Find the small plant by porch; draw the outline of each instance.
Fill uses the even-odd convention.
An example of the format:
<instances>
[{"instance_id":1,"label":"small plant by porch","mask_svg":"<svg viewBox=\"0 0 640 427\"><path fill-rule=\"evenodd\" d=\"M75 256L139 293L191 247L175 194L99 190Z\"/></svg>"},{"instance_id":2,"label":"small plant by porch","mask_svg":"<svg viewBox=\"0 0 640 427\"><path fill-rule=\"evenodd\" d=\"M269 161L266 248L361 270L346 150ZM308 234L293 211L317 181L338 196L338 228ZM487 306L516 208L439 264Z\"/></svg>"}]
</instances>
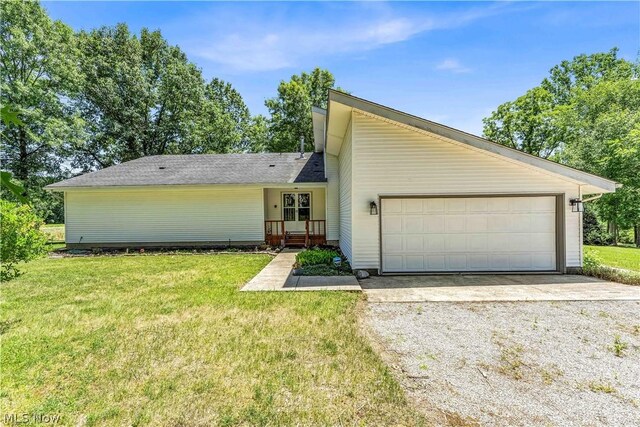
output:
<instances>
[{"instance_id":1,"label":"small plant by porch","mask_svg":"<svg viewBox=\"0 0 640 427\"><path fill-rule=\"evenodd\" d=\"M311 276L342 276L353 275L351 267L346 259L340 254L338 250L325 248L314 248L305 250L297 254L294 275Z\"/></svg>"}]
</instances>

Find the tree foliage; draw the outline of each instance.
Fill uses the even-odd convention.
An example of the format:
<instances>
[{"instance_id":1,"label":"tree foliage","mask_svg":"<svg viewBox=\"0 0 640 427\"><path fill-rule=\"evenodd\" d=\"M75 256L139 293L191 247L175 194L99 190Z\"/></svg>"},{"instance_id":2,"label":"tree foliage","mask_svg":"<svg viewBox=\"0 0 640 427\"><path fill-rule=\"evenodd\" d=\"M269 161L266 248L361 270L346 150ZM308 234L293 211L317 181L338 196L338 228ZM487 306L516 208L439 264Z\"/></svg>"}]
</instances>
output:
<instances>
[{"instance_id":1,"label":"tree foliage","mask_svg":"<svg viewBox=\"0 0 640 427\"><path fill-rule=\"evenodd\" d=\"M613 194L605 194L596 206L601 218L625 228L640 226L640 81L632 79L624 79L615 81L603 81L586 90L580 90L575 94L571 109L566 112L566 121L573 125L567 133L567 145L561 156L564 162L583 170L609 178L624 185Z\"/></svg>"},{"instance_id":2,"label":"tree foliage","mask_svg":"<svg viewBox=\"0 0 640 427\"><path fill-rule=\"evenodd\" d=\"M0 200L0 257L2 264L0 271L0 279L8 280L20 274L18 267L19 262L27 262L44 254L46 250L47 237L40 229L43 221L35 214L30 206L25 204L19 204L4 200Z\"/></svg>"},{"instance_id":3,"label":"tree foliage","mask_svg":"<svg viewBox=\"0 0 640 427\"><path fill-rule=\"evenodd\" d=\"M567 136L566 131L572 124L565 122L565 113L571 104L576 93L580 91L587 91L601 81L612 81L631 78L634 74L634 65L625 60L617 57L618 50L614 48L608 52L589 55L578 55L570 61L566 60L550 69L550 75L543 80L540 85L531 89L514 101L509 101L501 105L488 117L483 120L485 137L501 144L544 158L554 157L563 147Z\"/></svg>"},{"instance_id":4,"label":"tree foliage","mask_svg":"<svg viewBox=\"0 0 640 427\"><path fill-rule=\"evenodd\" d=\"M293 75L289 81L281 81L278 87L277 96L266 100L265 104L269 111L271 116L269 127L270 139L268 146L268 151L279 152L298 152L300 138L304 137L306 151L313 151L313 131L311 111L312 106L326 108L328 89L342 90L335 86L335 79L332 73L327 70L316 67L311 73L302 72L298 75Z\"/></svg>"},{"instance_id":5,"label":"tree foliage","mask_svg":"<svg viewBox=\"0 0 640 427\"><path fill-rule=\"evenodd\" d=\"M76 140L82 133L83 124L69 102L77 94L79 77L73 31L63 23L51 20L37 2L5 1L2 6L0 21L0 102L2 106L2 121L0 125L2 139L1 152L2 168L13 175L16 185L23 187L35 210L42 215L55 219L54 210L61 214L61 206L53 210L47 207L58 204L58 198L43 191L43 186L66 176L68 172L62 156L63 142ZM18 200L22 197L11 192L9 187L3 185L1 196Z\"/></svg>"},{"instance_id":6,"label":"tree foliage","mask_svg":"<svg viewBox=\"0 0 640 427\"><path fill-rule=\"evenodd\" d=\"M12 172L18 180L26 183L33 175L47 173L56 175L60 169L55 153L62 141L72 139L77 130L76 119L66 100L75 93L78 76L75 63L77 57L73 41L73 30L59 21L52 21L37 2L8 1L2 3L2 17L0 21L0 99L3 106L11 106L11 110L4 110L3 117L10 117L14 113L13 124L18 117L23 126L10 126L3 119L2 128L2 166Z\"/></svg>"},{"instance_id":7,"label":"tree foliage","mask_svg":"<svg viewBox=\"0 0 640 427\"><path fill-rule=\"evenodd\" d=\"M179 48L169 45L162 37L159 31L142 30L139 37L131 33L125 23L112 27L106 27L78 34L78 43L81 54L82 87L76 104L87 125L87 138L80 144L69 148L74 154L74 166L87 170L95 167L99 168L149 155L191 152L194 146L193 139L203 94L203 82L200 72Z\"/></svg>"},{"instance_id":8,"label":"tree foliage","mask_svg":"<svg viewBox=\"0 0 640 427\"><path fill-rule=\"evenodd\" d=\"M198 139L201 143L200 150L218 153L255 151L250 138L252 123L251 115L239 92L233 88L231 84L214 77L204 90L203 112L198 128Z\"/></svg>"}]
</instances>

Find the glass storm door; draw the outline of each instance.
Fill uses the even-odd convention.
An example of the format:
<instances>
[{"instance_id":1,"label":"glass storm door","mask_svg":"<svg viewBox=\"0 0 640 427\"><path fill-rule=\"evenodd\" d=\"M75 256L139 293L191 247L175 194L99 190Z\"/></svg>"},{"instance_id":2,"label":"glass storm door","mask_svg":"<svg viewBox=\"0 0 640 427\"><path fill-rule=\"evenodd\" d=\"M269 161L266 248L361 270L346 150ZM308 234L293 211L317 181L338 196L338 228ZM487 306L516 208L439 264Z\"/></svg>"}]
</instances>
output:
<instances>
[{"instance_id":1,"label":"glass storm door","mask_svg":"<svg viewBox=\"0 0 640 427\"><path fill-rule=\"evenodd\" d=\"M285 222L285 231L296 232L304 232L306 220L311 219L311 193L305 192L298 193L282 193L283 219Z\"/></svg>"}]
</instances>

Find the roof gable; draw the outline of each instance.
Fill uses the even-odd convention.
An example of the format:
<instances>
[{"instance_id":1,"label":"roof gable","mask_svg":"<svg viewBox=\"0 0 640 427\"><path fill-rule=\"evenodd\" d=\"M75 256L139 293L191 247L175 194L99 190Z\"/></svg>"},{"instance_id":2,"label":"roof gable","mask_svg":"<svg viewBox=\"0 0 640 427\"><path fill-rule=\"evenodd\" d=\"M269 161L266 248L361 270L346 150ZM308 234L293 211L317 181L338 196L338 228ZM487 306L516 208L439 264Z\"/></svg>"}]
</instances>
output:
<instances>
[{"instance_id":1,"label":"roof gable","mask_svg":"<svg viewBox=\"0 0 640 427\"><path fill-rule=\"evenodd\" d=\"M331 155L335 151L339 151L340 138L344 135L343 126L349 122L351 116L351 112L355 110L397 123L412 130L426 132L450 141L466 145L474 149L481 150L528 167L535 168L585 186L585 193L606 192L613 192L618 185L613 181L510 148L471 134L437 123L337 91L330 90L327 116L326 149Z\"/></svg>"}]
</instances>

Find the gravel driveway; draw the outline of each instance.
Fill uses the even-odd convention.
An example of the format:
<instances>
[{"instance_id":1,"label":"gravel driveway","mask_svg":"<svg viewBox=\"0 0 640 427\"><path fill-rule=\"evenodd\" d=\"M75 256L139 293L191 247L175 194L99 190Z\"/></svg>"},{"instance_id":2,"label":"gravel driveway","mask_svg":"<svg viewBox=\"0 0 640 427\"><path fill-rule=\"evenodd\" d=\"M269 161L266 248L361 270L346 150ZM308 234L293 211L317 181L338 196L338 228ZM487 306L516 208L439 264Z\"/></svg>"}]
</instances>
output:
<instances>
[{"instance_id":1,"label":"gravel driveway","mask_svg":"<svg viewBox=\"0 0 640 427\"><path fill-rule=\"evenodd\" d=\"M365 324L381 347L387 361L402 371L402 382L409 394L425 412L437 417L438 423L460 425L527 425L640 426L640 301L603 301L596 302L437 303L389 303L367 304Z\"/></svg>"}]
</instances>

